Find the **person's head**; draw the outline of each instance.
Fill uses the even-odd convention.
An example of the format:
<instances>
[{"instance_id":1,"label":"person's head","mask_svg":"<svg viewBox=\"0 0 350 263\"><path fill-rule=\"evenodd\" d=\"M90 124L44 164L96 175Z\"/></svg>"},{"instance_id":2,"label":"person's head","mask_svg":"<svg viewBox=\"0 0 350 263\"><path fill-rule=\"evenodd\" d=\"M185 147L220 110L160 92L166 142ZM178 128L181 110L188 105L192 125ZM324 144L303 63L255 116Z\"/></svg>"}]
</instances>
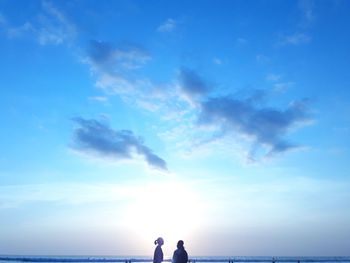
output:
<instances>
[{"instance_id":1,"label":"person's head","mask_svg":"<svg viewBox=\"0 0 350 263\"><path fill-rule=\"evenodd\" d=\"M157 244L161 246L164 244L164 241L162 237L157 238L154 242L154 244L158 245Z\"/></svg>"},{"instance_id":2,"label":"person's head","mask_svg":"<svg viewBox=\"0 0 350 263\"><path fill-rule=\"evenodd\" d=\"M180 249L184 248L184 241L180 240L179 240L177 244L177 248Z\"/></svg>"}]
</instances>

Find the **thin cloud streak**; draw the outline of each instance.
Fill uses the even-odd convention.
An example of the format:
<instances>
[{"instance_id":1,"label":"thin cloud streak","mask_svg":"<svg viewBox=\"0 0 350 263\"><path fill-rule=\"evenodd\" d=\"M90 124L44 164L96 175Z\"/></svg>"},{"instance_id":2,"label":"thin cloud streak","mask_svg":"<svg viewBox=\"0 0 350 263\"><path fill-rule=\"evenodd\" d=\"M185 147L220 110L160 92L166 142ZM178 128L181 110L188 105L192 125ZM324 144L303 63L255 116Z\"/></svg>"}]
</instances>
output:
<instances>
[{"instance_id":1,"label":"thin cloud streak","mask_svg":"<svg viewBox=\"0 0 350 263\"><path fill-rule=\"evenodd\" d=\"M91 203L105 203L107 202L114 203L121 200L126 200L132 197L131 193L134 189L131 187L102 183L97 184L75 183L55 183L53 184L32 184L22 185L0 186L0 196L2 201L0 204L0 209L4 209L14 207L19 207L23 205L28 205L28 203L45 202L59 203L63 204L76 205Z\"/></svg>"}]
</instances>

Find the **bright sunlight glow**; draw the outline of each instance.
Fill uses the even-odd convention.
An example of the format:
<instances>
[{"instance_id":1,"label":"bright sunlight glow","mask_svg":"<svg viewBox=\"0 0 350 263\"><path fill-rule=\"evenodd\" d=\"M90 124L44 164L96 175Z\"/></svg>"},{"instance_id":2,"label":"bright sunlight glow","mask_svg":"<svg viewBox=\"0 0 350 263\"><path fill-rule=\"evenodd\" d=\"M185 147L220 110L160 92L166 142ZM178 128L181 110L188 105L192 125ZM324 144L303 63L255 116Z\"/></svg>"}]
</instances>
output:
<instances>
[{"instance_id":1,"label":"bright sunlight glow","mask_svg":"<svg viewBox=\"0 0 350 263\"><path fill-rule=\"evenodd\" d=\"M158 236L162 236L165 240L165 244L175 244L180 239L185 239L189 237L196 227L201 214L200 204L196 195L187 185L180 183L166 182L147 185L139 189L135 194L135 198L127 210L125 221L126 225L132 229L142 239L149 242L153 242Z\"/></svg>"}]
</instances>

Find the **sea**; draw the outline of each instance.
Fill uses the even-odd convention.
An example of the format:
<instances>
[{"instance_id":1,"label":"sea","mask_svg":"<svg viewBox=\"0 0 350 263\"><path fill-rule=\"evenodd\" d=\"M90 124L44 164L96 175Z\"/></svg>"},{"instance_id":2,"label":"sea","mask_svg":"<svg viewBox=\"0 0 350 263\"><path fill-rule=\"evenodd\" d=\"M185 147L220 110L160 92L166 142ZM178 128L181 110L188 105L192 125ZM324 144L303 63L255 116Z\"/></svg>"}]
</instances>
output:
<instances>
[{"instance_id":1,"label":"sea","mask_svg":"<svg viewBox=\"0 0 350 263\"><path fill-rule=\"evenodd\" d=\"M146 257L135 257L131 256L129 257L99 256L17 256L13 255L9 256L4 255L0 256L0 263L17 263L30 262L53 263L51 262L60 263L78 262L95 263L113 263L111 262L127 263L152 262L152 258ZM229 257L198 257L193 257L189 258L189 263L255 263L253 262L260 263L308 263L350 263L350 257L248 257L250 256L240 257L235 256ZM163 262L171 262L171 258L166 258Z\"/></svg>"}]
</instances>

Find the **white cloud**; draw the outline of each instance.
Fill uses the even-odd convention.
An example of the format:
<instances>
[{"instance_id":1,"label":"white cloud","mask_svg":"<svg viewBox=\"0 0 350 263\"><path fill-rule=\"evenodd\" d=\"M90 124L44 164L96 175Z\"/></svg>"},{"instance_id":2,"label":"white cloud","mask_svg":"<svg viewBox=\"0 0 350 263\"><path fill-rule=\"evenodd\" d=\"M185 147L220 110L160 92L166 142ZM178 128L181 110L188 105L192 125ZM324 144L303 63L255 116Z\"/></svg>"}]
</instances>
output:
<instances>
[{"instance_id":1,"label":"white cloud","mask_svg":"<svg viewBox=\"0 0 350 263\"><path fill-rule=\"evenodd\" d=\"M100 102L106 102L108 101L108 97L104 96L92 96L94 97L89 97L89 100Z\"/></svg>"},{"instance_id":2,"label":"white cloud","mask_svg":"<svg viewBox=\"0 0 350 263\"><path fill-rule=\"evenodd\" d=\"M257 54L256 56L256 60L260 63L266 63L270 61L270 58L267 56L263 54Z\"/></svg>"},{"instance_id":3,"label":"white cloud","mask_svg":"<svg viewBox=\"0 0 350 263\"><path fill-rule=\"evenodd\" d=\"M152 112L161 112L162 118L170 116L176 111L178 116L177 104L184 99L176 82L169 81L165 83L156 83L144 76L138 76L139 70L147 64L151 57L147 51L138 46L117 46L107 42L95 41L91 41L87 51L87 55L82 62L88 64L92 73L96 76L95 86L104 91L106 96L118 96L128 105Z\"/></svg>"},{"instance_id":4,"label":"white cloud","mask_svg":"<svg viewBox=\"0 0 350 263\"><path fill-rule=\"evenodd\" d=\"M87 56L84 60L84 62L88 63L93 71L97 71L99 73L121 73L124 71L128 71L137 69L145 65L152 57L144 50L140 48L135 46L117 47L110 43L101 41L91 41L89 47L87 51Z\"/></svg>"},{"instance_id":5,"label":"white cloud","mask_svg":"<svg viewBox=\"0 0 350 263\"><path fill-rule=\"evenodd\" d=\"M284 92L294 85L295 85L295 83L290 81L281 81L283 75L270 73L266 77L267 80L273 83L274 91L279 92Z\"/></svg>"},{"instance_id":6,"label":"white cloud","mask_svg":"<svg viewBox=\"0 0 350 263\"><path fill-rule=\"evenodd\" d=\"M298 4L299 7L302 13L303 19L302 25L305 26L309 26L315 19L315 11L314 13L315 2L312 0L300 0Z\"/></svg>"},{"instance_id":7,"label":"white cloud","mask_svg":"<svg viewBox=\"0 0 350 263\"><path fill-rule=\"evenodd\" d=\"M95 85L99 88L103 90L108 94L128 94L133 93L135 92L137 88L137 84L132 82L129 80L121 76L110 74L103 74L101 75L100 75Z\"/></svg>"},{"instance_id":8,"label":"white cloud","mask_svg":"<svg viewBox=\"0 0 350 263\"><path fill-rule=\"evenodd\" d=\"M30 21L26 21L23 25L17 26L11 25L0 13L0 24L5 30L9 38L20 38L24 37L33 38L41 45L46 45L50 44L57 45L71 42L76 34L76 29L75 27L62 12L51 3L43 0L42 5L42 12L37 15L36 18Z\"/></svg>"},{"instance_id":9,"label":"white cloud","mask_svg":"<svg viewBox=\"0 0 350 263\"><path fill-rule=\"evenodd\" d=\"M89 65L92 73L96 75L96 87L104 91L106 95L110 96L115 95L119 96L127 103L150 111L154 111L160 107L159 102L169 95L167 95L167 87L164 85L157 85L147 78L137 76L138 70L144 66L152 57L142 48L135 46L116 46L107 42L95 41L91 41L87 53L87 57L82 61Z\"/></svg>"},{"instance_id":10,"label":"white cloud","mask_svg":"<svg viewBox=\"0 0 350 263\"><path fill-rule=\"evenodd\" d=\"M217 65L222 65L223 63L221 59L215 57L214 59L213 57L213 63Z\"/></svg>"},{"instance_id":11,"label":"white cloud","mask_svg":"<svg viewBox=\"0 0 350 263\"><path fill-rule=\"evenodd\" d=\"M27 22L22 25L18 27L12 27L8 26L7 29L7 35L10 39L12 38L16 38L24 36L27 33L31 33L36 34L36 30L35 29L32 25L31 23Z\"/></svg>"},{"instance_id":12,"label":"white cloud","mask_svg":"<svg viewBox=\"0 0 350 263\"><path fill-rule=\"evenodd\" d=\"M299 0L298 2L298 6L300 13L300 18L299 22L296 26L294 34L284 35L280 38L280 41L276 44L279 45L297 45L308 44L312 39L310 32L306 32L306 29L310 29L315 20L316 15L315 14L315 1L313 0Z\"/></svg>"},{"instance_id":13,"label":"white cloud","mask_svg":"<svg viewBox=\"0 0 350 263\"><path fill-rule=\"evenodd\" d=\"M158 104L151 101L142 100L138 100L136 103L138 107L146 110L151 112L155 112L159 110L161 107L162 106Z\"/></svg>"},{"instance_id":14,"label":"white cloud","mask_svg":"<svg viewBox=\"0 0 350 263\"><path fill-rule=\"evenodd\" d=\"M153 112L163 107L167 100L174 96L162 85L159 86L152 82L148 79L133 79L125 77L121 75L115 74L109 74L105 73L98 76L98 78L95 84L97 88L101 89L107 96L120 96L127 104L136 106L143 109Z\"/></svg>"},{"instance_id":15,"label":"white cloud","mask_svg":"<svg viewBox=\"0 0 350 263\"><path fill-rule=\"evenodd\" d=\"M306 44L310 42L312 37L304 33L294 33L296 34L289 35L282 38L281 44L287 45L288 44L293 45L297 45Z\"/></svg>"},{"instance_id":16,"label":"white cloud","mask_svg":"<svg viewBox=\"0 0 350 263\"><path fill-rule=\"evenodd\" d=\"M270 81L274 82L279 81L282 77L282 75L271 73L267 75L266 78L269 82Z\"/></svg>"},{"instance_id":17,"label":"white cloud","mask_svg":"<svg viewBox=\"0 0 350 263\"><path fill-rule=\"evenodd\" d=\"M50 44L60 44L66 41L70 41L76 34L76 30L74 26L60 10L54 6L51 2L44 1L42 5L45 15L41 17L40 21L42 25L38 30L38 39L39 43L43 45Z\"/></svg>"},{"instance_id":18,"label":"white cloud","mask_svg":"<svg viewBox=\"0 0 350 263\"><path fill-rule=\"evenodd\" d=\"M169 32L171 32L175 30L177 26L177 21L176 21L173 19L170 18L168 19L157 28L157 31L160 32L164 33Z\"/></svg>"},{"instance_id":19,"label":"white cloud","mask_svg":"<svg viewBox=\"0 0 350 263\"><path fill-rule=\"evenodd\" d=\"M289 89L289 88L295 84L294 82L277 82L279 83L275 83L274 86L274 90L278 92L284 92Z\"/></svg>"},{"instance_id":20,"label":"white cloud","mask_svg":"<svg viewBox=\"0 0 350 263\"><path fill-rule=\"evenodd\" d=\"M239 45L243 45L248 43L248 40L244 38L240 37L236 39L237 44Z\"/></svg>"},{"instance_id":21,"label":"white cloud","mask_svg":"<svg viewBox=\"0 0 350 263\"><path fill-rule=\"evenodd\" d=\"M138 69L144 66L152 57L144 50L139 47L133 46L116 46L108 42L96 41L91 41L88 49L86 58L83 59L83 63L88 64L92 73L97 76L95 86L104 91L106 95L120 95L125 101L133 98L132 104L133 103L141 98L139 97L148 96L154 93L153 89L154 85L147 79L137 77L134 73L132 78L130 77L130 72L136 73Z\"/></svg>"}]
</instances>

